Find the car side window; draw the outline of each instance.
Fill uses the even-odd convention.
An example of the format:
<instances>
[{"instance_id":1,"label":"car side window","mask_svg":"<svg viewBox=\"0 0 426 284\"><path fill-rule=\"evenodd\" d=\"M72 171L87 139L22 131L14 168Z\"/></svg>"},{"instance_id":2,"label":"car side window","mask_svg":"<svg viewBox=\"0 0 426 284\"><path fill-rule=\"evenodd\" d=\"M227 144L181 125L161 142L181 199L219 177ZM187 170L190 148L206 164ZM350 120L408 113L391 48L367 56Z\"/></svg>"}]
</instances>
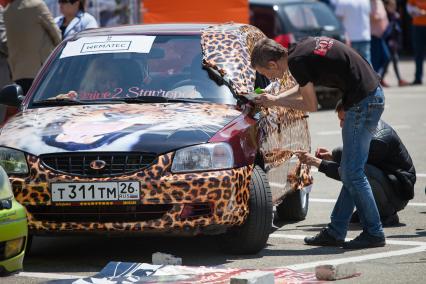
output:
<instances>
[{"instance_id":1,"label":"car side window","mask_svg":"<svg viewBox=\"0 0 426 284\"><path fill-rule=\"evenodd\" d=\"M252 6L250 10L250 23L258 28L264 32L266 36L270 38L274 38L278 34L282 32L280 21L278 17L272 7Z\"/></svg>"}]
</instances>

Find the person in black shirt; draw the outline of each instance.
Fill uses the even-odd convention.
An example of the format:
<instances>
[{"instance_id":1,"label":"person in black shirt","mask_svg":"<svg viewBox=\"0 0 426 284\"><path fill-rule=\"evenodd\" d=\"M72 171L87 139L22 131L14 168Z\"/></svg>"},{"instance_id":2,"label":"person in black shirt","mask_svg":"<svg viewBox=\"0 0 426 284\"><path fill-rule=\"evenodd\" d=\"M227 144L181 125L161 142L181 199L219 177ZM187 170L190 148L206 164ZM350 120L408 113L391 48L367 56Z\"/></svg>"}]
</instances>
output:
<instances>
[{"instance_id":1,"label":"person in black shirt","mask_svg":"<svg viewBox=\"0 0 426 284\"><path fill-rule=\"evenodd\" d=\"M406 148L393 128L380 119L376 133L372 137L367 163L365 167L365 171L370 183L381 218L383 226L391 226L399 223L399 218L396 212L405 208L409 200L414 197L414 185L416 181L416 172L411 158ZM315 156L304 151L297 151L296 155L302 163L317 167L319 171L336 180L340 180L339 170L342 151L342 147L338 147L331 152L324 148L317 148ZM336 107L341 128L343 126L345 114L341 100ZM353 222L360 222L356 213L352 217Z\"/></svg>"},{"instance_id":2,"label":"person in black shirt","mask_svg":"<svg viewBox=\"0 0 426 284\"><path fill-rule=\"evenodd\" d=\"M347 249L355 249L385 246L385 238L379 214L369 182L364 172L364 168L368 157L370 143L384 109L384 95L379 83L379 78L367 61L351 48L336 40L325 37L308 37L293 46L288 50L274 41L267 38L259 40L253 47L251 55L251 66L271 80L282 79L287 72L291 73L298 84L291 89L281 93L276 96L266 93L261 94L255 99L255 103L267 107L276 105L308 111L317 111L317 101L314 86L318 85L337 88L343 92L342 100L344 109L346 113L342 131L343 144L344 148L340 165L343 187L331 215L331 222L315 236L305 238L305 243L309 245L332 246L341 246ZM351 242L344 242L347 232L347 228L355 206L363 225L363 232Z\"/></svg>"}]
</instances>

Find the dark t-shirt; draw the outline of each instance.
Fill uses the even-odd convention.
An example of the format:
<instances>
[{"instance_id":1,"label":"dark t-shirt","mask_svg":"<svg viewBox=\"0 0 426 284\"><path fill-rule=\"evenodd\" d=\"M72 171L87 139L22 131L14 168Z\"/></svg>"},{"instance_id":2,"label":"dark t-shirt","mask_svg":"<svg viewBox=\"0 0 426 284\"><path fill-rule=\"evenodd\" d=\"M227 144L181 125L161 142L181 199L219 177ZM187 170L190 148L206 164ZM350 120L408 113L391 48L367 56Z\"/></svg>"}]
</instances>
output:
<instances>
[{"instance_id":1,"label":"dark t-shirt","mask_svg":"<svg viewBox=\"0 0 426 284\"><path fill-rule=\"evenodd\" d=\"M340 89L343 93L342 101L345 110L347 110L355 104L359 102L378 87L379 83L379 77L367 61L354 50L337 40L325 37L309 37L290 47L289 51L288 64L290 71L300 86L304 86L309 82L318 85Z\"/></svg>"}]
</instances>

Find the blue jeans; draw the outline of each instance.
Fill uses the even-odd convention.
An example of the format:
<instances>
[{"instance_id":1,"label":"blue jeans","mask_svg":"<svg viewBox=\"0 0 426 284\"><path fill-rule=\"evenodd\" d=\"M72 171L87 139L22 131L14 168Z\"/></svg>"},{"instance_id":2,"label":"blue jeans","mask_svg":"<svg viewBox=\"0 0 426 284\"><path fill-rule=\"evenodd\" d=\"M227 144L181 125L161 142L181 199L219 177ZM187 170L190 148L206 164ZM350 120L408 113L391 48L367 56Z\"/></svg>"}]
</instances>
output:
<instances>
[{"instance_id":1,"label":"blue jeans","mask_svg":"<svg viewBox=\"0 0 426 284\"><path fill-rule=\"evenodd\" d=\"M416 64L415 73L415 81L418 82L422 82L423 76L423 66L424 54L426 46L426 26L414 26L412 27L413 31L412 36L413 46L415 58L415 66Z\"/></svg>"},{"instance_id":2,"label":"blue jeans","mask_svg":"<svg viewBox=\"0 0 426 284\"><path fill-rule=\"evenodd\" d=\"M328 225L327 232L337 239L342 240L346 237L348 224L355 206L358 211L363 230L371 235L379 237L384 237L384 233L382 227L379 214L371 188L364 171L365 165L367 161L371 139L377 128L378 122L384 109L384 95L380 86L373 92L360 102L349 109L345 114L344 124L342 129L343 147L343 151L339 170L343 186L331 215L331 221Z\"/></svg>"},{"instance_id":3,"label":"blue jeans","mask_svg":"<svg viewBox=\"0 0 426 284\"><path fill-rule=\"evenodd\" d=\"M371 61L373 68L380 76L380 78L383 78L385 68L391 59L390 52L386 43L384 39L372 35L371 40Z\"/></svg>"},{"instance_id":4,"label":"blue jeans","mask_svg":"<svg viewBox=\"0 0 426 284\"><path fill-rule=\"evenodd\" d=\"M355 42L351 42L351 47L354 49L371 64L371 46L370 41L353 41Z\"/></svg>"}]
</instances>

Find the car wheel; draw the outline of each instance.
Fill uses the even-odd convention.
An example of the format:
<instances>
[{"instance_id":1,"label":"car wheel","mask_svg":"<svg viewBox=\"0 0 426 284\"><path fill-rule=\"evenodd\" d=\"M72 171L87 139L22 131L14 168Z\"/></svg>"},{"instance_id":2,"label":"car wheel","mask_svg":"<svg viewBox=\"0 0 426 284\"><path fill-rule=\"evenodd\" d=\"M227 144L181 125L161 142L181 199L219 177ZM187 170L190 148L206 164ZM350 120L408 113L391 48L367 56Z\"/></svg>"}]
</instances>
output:
<instances>
[{"instance_id":1,"label":"car wheel","mask_svg":"<svg viewBox=\"0 0 426 284\"><path fill-rule=\"evenodd\" d=\"M286 196L282 202L276 208L276 213L279 219L283 221L299 221L305 219L308 211L309 201L309 193L307 193L303 190L296 190Z\"/></svg>"},{"instance_id":2,"label":"car wheel","mask_svg":"<svg viewBox=\"0 0 426 284\"><path fill-rule=\"evenodd\" d=\"M249 209L249 214L244 224L229 229L226 234L222 235L221 243L226 252L238 254L253 254L257 253L265 247L271 231L272 221L272 213L273 209L272 202L272 196L269 184L265 172L258 166L256 166L253 171L250 186Z\"/></svg>"}]
</instances>

